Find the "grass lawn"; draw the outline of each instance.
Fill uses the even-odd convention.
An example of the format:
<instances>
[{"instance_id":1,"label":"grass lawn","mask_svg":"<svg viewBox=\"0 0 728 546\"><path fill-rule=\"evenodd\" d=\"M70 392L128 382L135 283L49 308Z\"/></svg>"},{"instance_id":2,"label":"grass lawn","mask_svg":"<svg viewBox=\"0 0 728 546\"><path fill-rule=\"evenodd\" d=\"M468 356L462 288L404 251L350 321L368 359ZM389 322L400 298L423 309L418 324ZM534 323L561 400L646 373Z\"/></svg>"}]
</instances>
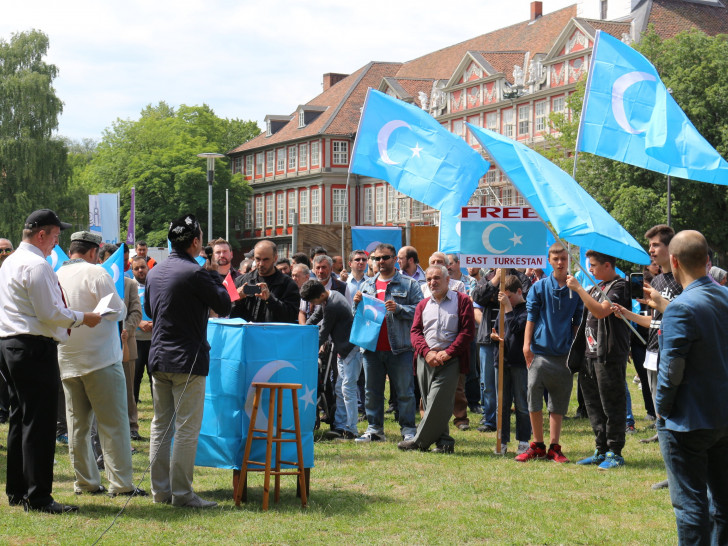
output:
<instances>
[{"instance_id":1,"label":"grass lawn","mask_svg":"<svg viewBox=\"0 0 728 546\"><path fill-rule=\"evenodd\" d=\"M387 442L360 446L352 442L316 442L309 508L301 510L293 477L282 477L281 503L273 504L268 512L261 512L262 475L256 472L249 477L249 502L237 510L232 499L231 471L199 467L195 472L195 489L202 497L220 502L219 508L203 512L153 504L150 498L134 498L101 543L110 544L165 544L300 543L353 544L371 543L458 544L463 543L538 544L676 544L675 522L667 490L651 491L650 485L665 478L657 444L641 444L637 440L651 436L639 389L631 381L634 371L630 364L627 372L638 432L628 437L624 452L627 466L604 472L592 467L537 461L521 464L513 462L514 453L494 456L495 433L484 434L476 431L479 415L471 415L471 431L453 431L457 451L451 455L398 451L399 429L390 414L385 421ZM73 474L66 447L57 446L54 497L60 502L80 504L80 514L64 516L24 513L21 508L9 508L4 494L0 495L0 544L91 544L109 526L126 499L73 495ZM561 439L565 455L574 461L593 453L593 435L586 419L567 419ZM140 408L141 434L148 439L152 414L148 386L145 381ZM132 442L140 454L134 456L135 480L139 480L148 463L148 442ZM0 448L0 480L5 481L6 448ZM7 424L0 426L0 443L6 444ZM573 393L570 414L574 413L577 394ZM149 490L148 476L141 487ZM511 450L518 444L512 438Z\"/></svg>"}]
</instances>

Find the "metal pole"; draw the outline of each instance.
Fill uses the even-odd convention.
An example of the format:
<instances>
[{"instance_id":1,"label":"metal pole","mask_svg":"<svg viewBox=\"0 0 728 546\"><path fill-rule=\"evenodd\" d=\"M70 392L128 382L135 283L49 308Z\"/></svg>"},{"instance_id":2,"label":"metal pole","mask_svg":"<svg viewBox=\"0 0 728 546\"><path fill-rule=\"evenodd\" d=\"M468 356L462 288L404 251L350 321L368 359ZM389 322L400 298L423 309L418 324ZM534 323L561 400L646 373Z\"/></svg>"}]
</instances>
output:
<instances>
[{"instance_id":1,"label":"metal pole","mask_svg":"<svg viewBox=\"0 0 728 546\"><path fill-rule=\"evenodd\" d=\"M667 225L671 228L671 177L669 174L667 177Z\"/></svg>"},{"instance_id":2,"label":"metal pole","mask_svg":"<svg viewBox=\"0 0 728 546\"><path fill-rule=\"evenodd\" d=\"M225 237L226 241L229 241L229 189L226 189L226 218Z\"/></svg>"}]
</instances>

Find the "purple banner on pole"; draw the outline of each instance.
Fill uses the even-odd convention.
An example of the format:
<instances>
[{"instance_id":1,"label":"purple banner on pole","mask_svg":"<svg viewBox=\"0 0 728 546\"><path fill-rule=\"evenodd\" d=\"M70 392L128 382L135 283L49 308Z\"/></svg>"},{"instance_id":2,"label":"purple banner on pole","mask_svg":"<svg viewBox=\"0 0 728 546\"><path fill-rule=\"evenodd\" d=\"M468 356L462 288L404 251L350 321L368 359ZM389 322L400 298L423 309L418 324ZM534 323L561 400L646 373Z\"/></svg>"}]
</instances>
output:
<instances>
[{"instance_id":1,"label":"purple banner on pole","mask_svg":"<svg viewBox=\"0 0 728 546\"><path fill-rule=\"evenodd\" d=\"M135 189L133 186L131 190L131 195L130 214L127 235L126 244L133 246L135 243Z\"/></svg>"}]
</instances>

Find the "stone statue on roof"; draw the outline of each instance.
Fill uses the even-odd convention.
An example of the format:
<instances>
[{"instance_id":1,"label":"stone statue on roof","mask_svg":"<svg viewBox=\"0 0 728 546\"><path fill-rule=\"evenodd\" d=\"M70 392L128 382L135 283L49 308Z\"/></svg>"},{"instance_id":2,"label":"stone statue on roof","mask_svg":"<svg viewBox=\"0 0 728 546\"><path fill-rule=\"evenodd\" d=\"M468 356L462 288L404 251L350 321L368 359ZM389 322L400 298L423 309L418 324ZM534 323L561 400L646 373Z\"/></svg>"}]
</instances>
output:
<instances>
[{"instance_id":1,"label":"stone statue on roof","mask_svg":"<svg viewBox=\"0 0 728 546\"><path fill-rule=\"evenodd\" d=\"M421 107L424 111L428 111L428 95L421 91L417 93L420 101Z\"/></svg>"},{"instance_id":2,"label":"stone statue on roof","mask_svg":"<svg viewBox=\"0 0 728 546\"><path fill-rule=\"evenodd\" d=\"M446 107L447 105L447 97L443 89L446 84L446 80L437 80L433 82L430 106L430 113L434 116L441 115Z\"/></svg>"}]
</instances>

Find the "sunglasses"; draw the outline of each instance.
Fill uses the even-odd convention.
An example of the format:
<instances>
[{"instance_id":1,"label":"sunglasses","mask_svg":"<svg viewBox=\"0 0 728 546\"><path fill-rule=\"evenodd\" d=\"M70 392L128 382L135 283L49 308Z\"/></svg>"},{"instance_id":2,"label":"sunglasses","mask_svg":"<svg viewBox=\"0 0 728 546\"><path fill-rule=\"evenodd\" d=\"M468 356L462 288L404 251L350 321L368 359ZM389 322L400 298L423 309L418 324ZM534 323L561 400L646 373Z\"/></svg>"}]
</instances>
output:
<instances>
[{"instance_id":1,"label":"sunglasses","mask_svg":"<svg viewBox=\"0 0 728 546\"><path fill-rule=\"evenodd\" d=\"M386 261L394 257L391 255L387 255L385 256L371 256L370 259L376 262L382 261Z\"/></svg>"},{"instance_id":2,"label":"sunglasses","mask_svg":"<svg viewBox=\"0 0 728 546\"><path fill-rule=\"evenodd\" d=\"M8 253L8 254L13 252L13 249L7 248L0 248L0 253Z\"/></svg>"},{"instance_id":3,"label":"sunglasses","mask_svg":"<svg viewBox=\"0 0 728 546\"><path fill-rule=\"evenodd\" d=\"M356 258L351 261L358 262L366 262L367 260L367 258Z\"/></svg>"}]
</instances>

